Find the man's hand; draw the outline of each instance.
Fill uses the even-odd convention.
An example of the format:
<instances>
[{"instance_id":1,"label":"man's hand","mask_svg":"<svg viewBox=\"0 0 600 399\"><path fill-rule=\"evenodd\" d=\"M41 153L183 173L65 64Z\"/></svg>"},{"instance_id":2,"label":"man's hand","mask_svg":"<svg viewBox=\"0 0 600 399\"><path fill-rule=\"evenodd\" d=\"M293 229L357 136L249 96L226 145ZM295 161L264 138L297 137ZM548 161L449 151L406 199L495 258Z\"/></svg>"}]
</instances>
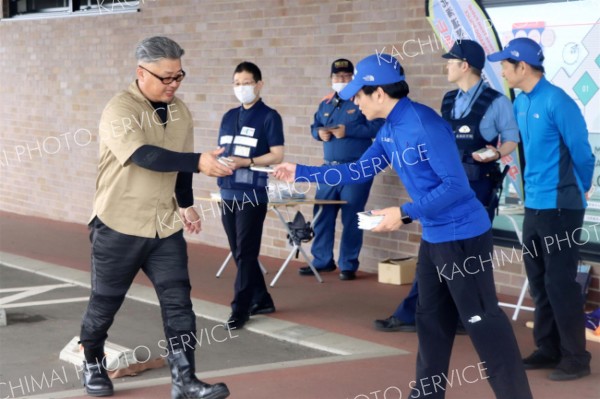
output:
<instances>
[{"instance_id":1,"label":"man's hand","mask_svg":"<svg viewBox=\"0 0 600 399\"><path fill-rule=\"evenodd\" d=\"M199 216L193 206L186 208L180 208L179 211L181 219L183 222L185 231L192 234L198 234L201 230L201 221Z\"/></svg>"},{"instance_id":2,"label":"man's hand","mask_svg":"<svg viewBox=\"0 0 600 399\"><path fill-rule=\"evenodd\" d=\"M387 232L396 231L400 229L403 224L401 218L401 212L399 207L391 207L380 210L373 210L370 212L374 215L384 215L383 220L373 229L370 231L377 232Z\"/></svg>"},{"instance_id":3,"label":"man's hand","mask_svg":"<svg viewBox=\"0 0 600 399\"><path fill-rule=\"evenodd\" d=\"M218 149L210 152L205 152L201 154L198 166L199 171L204 174L208 176L215 177L222 177L234 174L233 173L233 169L221 163L217 160L219 156L226 150L222 147Z\"/></svg>"},{"instance_id":4,"label":"man's hand","mask_svg":"<svg viewBox=\"0 0 600 399\"><path fill-rule=\"evenodd\" d=\"M325 142L328 142L331 138L332 132L329 130L323 128L319 128L318 130L318 134L320 139Z\"/></svg>"},{"instance_id":5,"label":"man's hand","mask_svg":"<svg viewBox=\"0 0 600 399\"><path fill-rule=\"evenodd\" d=\"M273 172L273 176L279 180L285 181L290 183L294 182L296 170L296 164L290 163L282 163L274 166L275 171Z\"/></svg>"},{"instance_id":6,"label":"man's hand","mask_svg":"<svg viewBox=\"0 0 600 399\"><path fill-rule=\"evenodd\" d=\"M495 146L491 145L486 145L486 148L493 150L496 155L494 156L483 158L478 154L474 152L472 154L473 159L474 159L479 162L485 163L494 162L500 159L499 155L498 150Z\"/></svg>"},{"instance_id":7,"label":"man's hand","mask_svg":"<svg viewBox=\"0 0 600 399\"><path fill-rule=\"evenodd\" d=\"M345 125L341 124L336 127L336 128L331 130L331 134L333 134L337 139L341 139L345 137Z\"/></svg>"},{"instance_id":8,"label":"man's hand","mask_svg":"<svg viewBox=\"0 0 600 399\"><path fill-rule=\"evenodd\" d=\"M595 191L596 186L591 186L590 190L588 190L585 194L586 201L588 201L590 200L592 196Z\"/></svg>"}]
</instances>

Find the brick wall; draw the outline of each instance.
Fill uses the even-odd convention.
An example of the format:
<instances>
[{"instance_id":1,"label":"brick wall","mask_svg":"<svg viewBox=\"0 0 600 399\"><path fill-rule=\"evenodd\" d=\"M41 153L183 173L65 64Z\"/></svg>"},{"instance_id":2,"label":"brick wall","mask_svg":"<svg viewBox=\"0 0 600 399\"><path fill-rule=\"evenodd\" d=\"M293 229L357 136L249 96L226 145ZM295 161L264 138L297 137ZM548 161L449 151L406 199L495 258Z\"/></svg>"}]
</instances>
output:
<instances>
[{"instance_id":1,"label":"brick wall","mask_svg":"<svg viewBox=\"0 0 600 399\"><path fill-rule=\"evenodd\" d=\"M259 0L236 1L206 0L198 2L155 0L142 0L139 13L96 12L89 16L35 20L3 20L0 24L0 92L4 95L0 107L0 157L2 176L0 187L0 209L11 212L82 223L87 223L93 196L98 147L97 127L100 114L106 102L133 79L135 63L132 51L139 40L150 35L168 35L187 50L182 63L188 75L178 92L191 109L195 119L196 151L215 149L218 125L224 112L236 105L230 84L233 67L244 59L255 62L262 68L265 85L263 96L266 103L279 111L283 118L286 138L286 160L317 165L322 159L321 145L310 137L309 127L319 99L329 92L329 65L334 58L346 57L355 61L376 51L396 49L407 74L413 99L438 109L443 93L453 87L446 82L442 50L425 18L423 0L337 0ZM366 234L361 257L362 270L374 271L378 260L401 253L416 254L421 226L415 223L394 234ZM368 208L389 207L407 198L394 172L387 171L377 177L370 196ZM265 224L262 254L284 258L288 251L280 223L271 213ZM206 211L202 234L188 239L223 247L226 242L220 220L213 217L206 203L199 203ZM524 277L519 270L498 271L500 292L513 293ZM198 176L194 179L195 195L206 196L217 189L214 179Z\"/></svg>"}]
</instances>

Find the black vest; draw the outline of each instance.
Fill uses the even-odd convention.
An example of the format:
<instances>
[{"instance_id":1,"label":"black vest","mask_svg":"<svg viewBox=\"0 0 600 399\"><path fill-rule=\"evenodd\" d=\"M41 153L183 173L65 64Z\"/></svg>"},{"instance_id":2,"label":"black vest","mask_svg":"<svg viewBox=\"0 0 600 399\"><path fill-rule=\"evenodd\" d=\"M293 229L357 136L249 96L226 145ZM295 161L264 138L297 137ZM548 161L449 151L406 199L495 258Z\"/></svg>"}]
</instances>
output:
<instances>
[{"instance_id":1,"label":"black vest","mask_svg":"<svg viewBox=\"0 0 600 399\"><path fill-rule=\"evenodd\" d=\"M270 113L274 111L260 100L255 105L248 110L245 110L241 107L233 109L226 113L223 119L219 133L219 146L224 146L225 150L222 156L226 157L234 155L245 158L254 158L265 154L270 151L266 135L265 122ZM267 173L253 171L248 168L241 168L234 171L233 175L222 177L217 179L218 186L222 189L229 189L250 190L256 188L263 188L267 186ZM230 143L226 144L221 143L222 136L233 136ZM249 152L246 154L242 154L238 152L242 149ZM247 133L252 129L254 129L252 133Z\"/></svg>"},{"instance_id":2,"label":"black vest","mask_svg":"<svg viewBox=\"0 0 600 399\"><path fill-rule=\"evenodd\" d=\"M479 127L481 121L487 110L494 100L502 94L493 89L486 87L479 95L472 106L468 115L458 119L452 119L452 111L458 90L454 90L446 93L442 102L441 112L443 117L451 126L454 133L461 160L467 176L470 181L482 179L489 175L490 171L499 168L496 162L483 163L473 160L472 153L488 145L496 146L496 139L492 142L488 141L481 135Z\"/></svg>"}]
</instances>

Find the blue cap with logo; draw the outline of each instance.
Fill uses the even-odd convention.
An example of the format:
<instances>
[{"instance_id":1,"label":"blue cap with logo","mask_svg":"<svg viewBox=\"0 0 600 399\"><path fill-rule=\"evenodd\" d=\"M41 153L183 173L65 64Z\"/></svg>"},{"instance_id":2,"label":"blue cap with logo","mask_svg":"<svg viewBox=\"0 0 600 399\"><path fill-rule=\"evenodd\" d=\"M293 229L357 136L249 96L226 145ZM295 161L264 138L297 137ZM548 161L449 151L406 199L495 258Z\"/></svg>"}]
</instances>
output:
<instances>
[{"instance_id":1,"label":"blue cap with logo","mask_svg":"<svg viewBox=\"0 0 600 399\"><path fill-rule=\"evenodd\" d=\"M544 57L542 49L538 43L531 39L527 38L517 38L510 41L508 44L502 51L491 54L487 57L488 60L494 62L508 59L512 59L516 61L522 61L532 66L541 67L544 61Z\"/></svg>"},{"instance_id":2,"label":"blue cap with logo","mask_svg":"<svg viewBox=\"0 0 600 399\"><path fill-rule=\"evenodd\" d=\"M405 80L405 76L401 73L402 69L401 65L395 58L388 54L376 53L361 60L356 66L352 80L338 95L344 100L348 100L354 96L364 86L381 86L396 83Z\"/></svg>"},{"instance_id":3,"label":"blue cap with logo","mask_svg":"<svg viewBox=\"0 0 600 399\"><path fill-rule=\"evenodd\" d=\"M442 55L443 58L448 59L458 59L462 61L466 61L470 66L479 70L483 69L485 62L485 53L483 47L478 43L472 40L464 39L458 39L454 44L448 53Z\"/></svg>"}]
</instances>

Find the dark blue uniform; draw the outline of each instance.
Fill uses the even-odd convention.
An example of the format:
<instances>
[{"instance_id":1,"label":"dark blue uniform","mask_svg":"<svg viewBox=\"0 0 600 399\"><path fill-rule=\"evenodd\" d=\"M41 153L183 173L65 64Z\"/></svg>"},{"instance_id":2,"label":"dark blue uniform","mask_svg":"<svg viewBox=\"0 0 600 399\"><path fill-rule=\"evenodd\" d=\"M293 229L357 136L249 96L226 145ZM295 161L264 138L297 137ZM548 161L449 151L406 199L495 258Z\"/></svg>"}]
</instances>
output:
<instances>
[{"instance_id":1,"label":"dark blue uniform","mask_svg":"<svg viewBox=\"0 0 600 399\"><path fill-rule=\"evenodd\" d=\"M263 307L273 306L273 301L267 290L258 261L263 225L267 210L268 195L266 191L267 181L267 174L253 171L248 168L241 168L234 171L233 175L218 179L223 205L222 220L233 256L238 269L235 284L235 294L232 303L232 315L247 315L252 305L257 304ZM236 156L245 158L258 157L270 152L270 147L282 146L284 142L282 121L279 114L260 100L249 109L245 109L241 106L230 110L224 115L219 132L219 145L225 147L224 156Z\"/></svg>"},{"instance_id":2,"label":"dark blue uniform","mask_svg":"<svg viewBox=\"0 0 600 399\"><path fill-rule=\"evenodd\" d=\"M340 246L338 265L342 271L356 271L359 266L358 258L362 244L363 237L362 230L358 229L358 221L357 212L364 211L372 183L372 179L361 184L347 185L338 185L318 184L315 199L343 200L348 202L344 205L332 205L324 206L322 213L314 227L315 235L311 250L314 259L312 264L318 269L335 265L333 252L336 218L341 208L343 229ZM357 161L370 145L384 121L380 119L370 122L363 116L358 107L353 102L342 100L335 94L327 97L321 102L315 115L311 131L314 138L321 141L318 134L318 129L322 127L328 127L341 124L345 126L345 137L339 139L333 136L329 141L323 143L325 164L336 164Z\"/></svg>"}]
</instances>

